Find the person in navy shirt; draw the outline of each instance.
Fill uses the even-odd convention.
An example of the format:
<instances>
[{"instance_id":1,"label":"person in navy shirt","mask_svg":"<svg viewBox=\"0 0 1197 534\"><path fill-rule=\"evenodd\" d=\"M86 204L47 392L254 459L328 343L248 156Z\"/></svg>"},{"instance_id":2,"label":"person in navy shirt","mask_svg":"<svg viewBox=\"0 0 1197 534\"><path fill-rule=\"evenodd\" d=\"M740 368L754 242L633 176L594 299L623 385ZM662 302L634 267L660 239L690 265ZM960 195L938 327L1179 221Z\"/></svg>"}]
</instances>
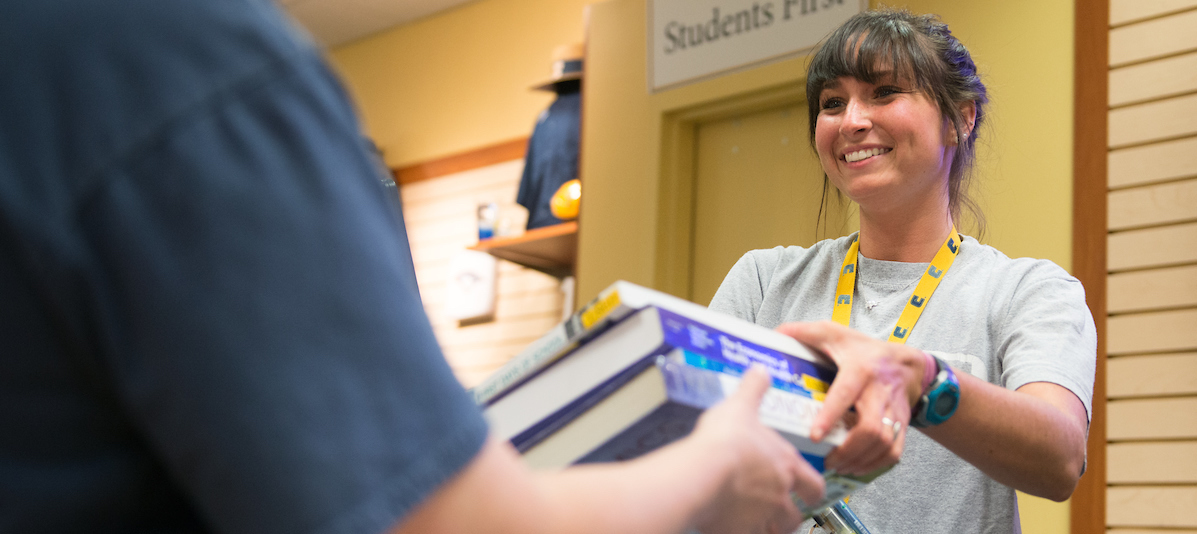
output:
<instances>
[{"instance_id":1,"label":"person in navy shirt","mask_svg":"<svg viewBox=\"0 0 1197 534\"><path fill-rule=\"evenodd\" d=\"M693 435L634 462L531 474L509 445L489 436L485 420L445 363L421 305L401 216L388 197L345 93L312 46L287 23L272 3L261 0L12 0L0 8L0 237L0 532L297 532L330 533L425 532L676 532L695 525L707 532L788 530L800 519L790 492L810 502L822 494L822 480L777 434L759 424L755 412L768 379L754 371L736 396L705 414Z\"/></svg>"}]
</instances>

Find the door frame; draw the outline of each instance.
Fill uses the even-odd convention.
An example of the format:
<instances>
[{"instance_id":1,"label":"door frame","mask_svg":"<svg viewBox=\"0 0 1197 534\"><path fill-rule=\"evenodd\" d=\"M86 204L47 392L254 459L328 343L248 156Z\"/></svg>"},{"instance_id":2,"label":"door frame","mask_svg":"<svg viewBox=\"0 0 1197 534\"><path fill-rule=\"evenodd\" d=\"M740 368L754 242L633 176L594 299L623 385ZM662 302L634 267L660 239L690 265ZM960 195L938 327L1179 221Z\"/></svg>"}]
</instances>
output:
<instances>
[{"instance_id":1,"label":"door frame","mask_svg":"<svg viewBox=\"0 0 1197 534\"><path fill-rule=\"evenodd\" d=\"M1107 485L1106 462L1106 351L1107 205L1109 29L1109 0L1075 0L1073 206L1072 274L1081 281L1086 291L1086 298L1095 322L1098 336L1096 369L1093 391L1092 412L1088 438L1086 470L1072 496L1070 504L1070 531L1074 534L1106 532L1106 495Z\"/></svg>"},{"instance_id":2,"label":"door frame","mask_svg":"<svg viewBox=\"0 0 1197 534\"><path fill-rule=\"evenodd\" d=\"M658 189L658 236L653 284L658 289L689 300L692 293L694 234L694 216L697 146L697 129L700 124L763 111L774 108L805 103L805 78L797 81L743 93L670 112L662 116L661 160Z\"/></svg>"}]
</instances>

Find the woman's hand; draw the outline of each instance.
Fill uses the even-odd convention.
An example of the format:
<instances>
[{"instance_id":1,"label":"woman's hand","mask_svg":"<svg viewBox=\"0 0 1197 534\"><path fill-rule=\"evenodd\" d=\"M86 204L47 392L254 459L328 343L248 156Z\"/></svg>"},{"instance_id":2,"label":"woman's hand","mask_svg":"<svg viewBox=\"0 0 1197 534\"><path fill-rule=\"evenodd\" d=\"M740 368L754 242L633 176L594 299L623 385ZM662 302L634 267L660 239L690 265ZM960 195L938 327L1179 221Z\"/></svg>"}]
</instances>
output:
<instances>
[{"instance_id":1,"label":"woman's hand","mask_svg":"<svg viewBox=\"0 0 1197 534\"><path fill-rule=\"evenodd\" d=\"M738 532L786 533L795 529L803 518L790 497L793 490L804 502L813 503L822 499L824 488L822 476L800 457L794 447L777 433L760 422L758 413L761 399L770 385L770 378L764 370L754 367L746 373L738 390L731 397L702 414L689 440L718 454L730 454L732 461L731 470L716 499L699 518L700 530L705 533Z\"/></svg>"},{"instance_id":2,"label":"woman's hand","mask_svg":"<svg viewBox=\"0 0 1197 534\"><path fill-rule=\"evenodd\" d=\"M809 323L786 323L776 329L827 354L838 365L838 371L812 427L812 440L821 441L835 421L847 415L851 428L844 443L826 456L826 467L843 473L864 474L897 462L901 454L913 404L922 393L921 384L926 358L921 351L904 345L880 341L831 321ZM847 411L854 407L854 415Z\"/></svg>"}]
</instances>

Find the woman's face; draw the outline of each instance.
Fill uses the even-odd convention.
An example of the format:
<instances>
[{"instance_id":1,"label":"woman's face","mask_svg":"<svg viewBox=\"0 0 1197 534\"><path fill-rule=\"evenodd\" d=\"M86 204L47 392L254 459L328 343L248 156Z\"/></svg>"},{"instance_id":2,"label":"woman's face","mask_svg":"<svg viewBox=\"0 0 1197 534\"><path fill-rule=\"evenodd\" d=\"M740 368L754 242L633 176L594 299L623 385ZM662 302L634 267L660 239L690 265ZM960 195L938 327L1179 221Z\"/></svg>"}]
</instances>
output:
<instances>
[{"instance_id":1,"label":"woman's face","mask_svg":"<svg viewBox=\"0 0 1197 534\"><path fill-rule=\"evenodd\" d=\"M882 209L906 206L917 210L938 195L947 201L947 182L951 163L954 134L934 101L910 82L886 74L874 85L852 77L841 77L828 84L821 93L815 135L816 147L823 168L833 185L864 209Z\"/></svg>"}]
</instances>

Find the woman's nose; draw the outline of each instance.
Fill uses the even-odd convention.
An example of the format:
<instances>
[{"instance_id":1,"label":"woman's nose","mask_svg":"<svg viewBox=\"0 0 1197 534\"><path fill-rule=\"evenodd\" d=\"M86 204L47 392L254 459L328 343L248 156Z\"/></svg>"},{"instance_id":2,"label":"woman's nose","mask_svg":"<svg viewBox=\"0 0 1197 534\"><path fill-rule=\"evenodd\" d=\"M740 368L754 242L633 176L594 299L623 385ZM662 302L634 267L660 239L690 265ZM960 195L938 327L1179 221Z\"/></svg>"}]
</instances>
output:
<instances>
[{"instance_id":1,"label":"woman's nose","mask_svg":"<svg viewBox=\"0 0 1197 534\"><path fill-rule=\"evenodd\" d=\"M847 104L843 114L843 119L841 123L841 133L845 135L851 135L866 132L871 126L871 122L868 107L856 100L851 100Z\"/></svg>"}]
</instances>

